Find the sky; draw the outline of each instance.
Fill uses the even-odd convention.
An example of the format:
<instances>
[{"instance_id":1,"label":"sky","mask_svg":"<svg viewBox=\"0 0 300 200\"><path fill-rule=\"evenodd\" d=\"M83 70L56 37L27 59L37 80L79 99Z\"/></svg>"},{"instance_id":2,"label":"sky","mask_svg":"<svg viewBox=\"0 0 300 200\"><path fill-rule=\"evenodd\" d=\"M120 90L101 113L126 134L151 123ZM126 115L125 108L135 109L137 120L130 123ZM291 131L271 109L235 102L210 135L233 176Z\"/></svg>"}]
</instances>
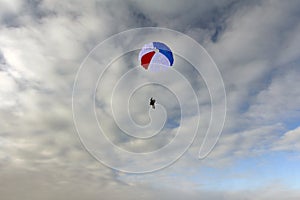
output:
<instances>
[{"instance_id":1,"label":"sky","mask_svg":"<svg viewBox=\"0 0 300 200\"><path fill-rule=\"evenodd\" d=\"M0 199L10 200L31 199L59 200L134 199L206 199L213 200L256 199L261 200L300 199L300 90L298 86L300 82L300 0L210 0L163 1L113 0L86 1L74 0L0 0ZM167 43L174 53L174 67L162 73L148 73L139 66L138 56L139 48L155 39ZM156 110L150 109L148 100L152 95L157 99ZM200 148L204 141L204 153L202 157ZM222 117L227 111L224 123ZM164 152L156 151L164 148Z\"/></svg>"}]
</instances>

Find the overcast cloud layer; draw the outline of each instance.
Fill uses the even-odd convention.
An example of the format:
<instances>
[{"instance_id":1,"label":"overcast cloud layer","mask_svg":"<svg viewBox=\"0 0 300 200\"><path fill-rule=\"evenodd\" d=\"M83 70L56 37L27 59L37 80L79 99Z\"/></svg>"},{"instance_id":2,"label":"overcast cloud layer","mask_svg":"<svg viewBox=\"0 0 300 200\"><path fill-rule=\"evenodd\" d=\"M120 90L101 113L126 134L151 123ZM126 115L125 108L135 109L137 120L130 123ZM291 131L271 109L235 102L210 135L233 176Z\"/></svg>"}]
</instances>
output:
<instances>
[{"instance_id":1,"label":"overcast cloud layer","mask_svg":"<svg viewBox=\"0 0 300 200\"><path fill-rule=\"evenodd\" d=\"M0 0L0 187L1 199L15 200L24 199L71 199L211 199L300 199L300 192L300 159L300 90L298 86L300 82L300 1L296 0L283 1L278 0L252 1L241 0L183 1L140 1L136 0L118 1L41 0L37 1ZM73 124L71 101L73 85L77 71L82 61L95 46L113 34L133 28L152 26L168 28L185 33L204 46L218 66L225 84L227 99L227 117L222 135L215 149L203 161L197 158L200 145L203 140L203 134L199 135L187 153L177 162L168 168L154 173L139 175L122 173L106 167L94 159L81 144ZM123 148L149 151L162 146L172 139L177 127L168 127L167 133L171 133L149 143L138 141L133 142L121 136L106 112L110 99L97 94L99 102L98 115L104 118L103 122L106 129L111 132L110 139ZM209 111L210 107L208 90L196 83L204 84L203 79L193 72L192 67L183 60L177 61L186 67L178 70L189 79L199 99L201 112L200 130L204 130L210 117ZM175 123L178 115L176 111L178 103L166 104L173 94L169 93L162 101ZM125 58L113 64L110 73L118 77L128 70L117 67L133 60ZM142 105L137 105L133 113L139 123L146 123L149 119L143 115L145 111ZM127 46L121 45L113 49L106 50L108 55L111 51L122 50ZM108 74L105 84L113 83L114 79ZM159 162L162 158L144 164ZM187 125L184 130L189 131Z\"/></svg>"}]
</instances>

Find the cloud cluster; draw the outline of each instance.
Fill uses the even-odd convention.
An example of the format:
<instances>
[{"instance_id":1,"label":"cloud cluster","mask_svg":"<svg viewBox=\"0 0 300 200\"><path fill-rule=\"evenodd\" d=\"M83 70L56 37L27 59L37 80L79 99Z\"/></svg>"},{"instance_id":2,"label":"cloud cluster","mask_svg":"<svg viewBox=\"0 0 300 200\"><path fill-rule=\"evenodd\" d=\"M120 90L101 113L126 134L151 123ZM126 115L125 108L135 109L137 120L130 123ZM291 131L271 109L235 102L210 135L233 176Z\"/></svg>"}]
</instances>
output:
<instances>
[{"instance_id":1,"label":"cloud cluster","mask_svg":"<svg viewBox=\"0 0 300 200\"><path fill-rule=\"evenodd\" d=\"M201 196L205 199L254 199L298 199L300 194L287 185L273 185L259 189L236 191L228 189L224 191L212 191L203 189L199 186L189 190L190 182L188 177L170 179L175 174L183 175L189 171L195 174L201 165L219 168L231 166L236 159L251 157L276 152L300 151L299 144L299 113L300 90L297 86L299 79L300 44L299 1L255 1L233 0L211 1L157 1L147 2L134 0L122 1L16 1L1 0L0 6L0 170L1 196L6 199L155 199L197 199ZM76 134L73 123L71 107L71 92L77 69L84 58L97 44L111 35L127 29L144 26L156 26L169 28L186 33L204 46L217 63L225 83L228 105L227 118L223 134L216 148L206 160L200 162L196 159L199 148L204 136L201 131L206 130L210 115L209 93L200 75L195 73L187 64L181 61L186 68L178 70L188 78L199 98L201 113L200 134L188 154L169 171L164 170L145 181L131 180L128 176L105 167L94 160L83 148ZM134 147L140 150L152 150L165 144L171 138L167 137L152 143L132 142L116 135L111 136L115 143L129 149ZM132 107L135 121L146 124L148 117L142 114L144 110L136 110ZM110 72L117 77L124 72L119 67L129 60L122 60ZM162 100L168 111L176 110L177 103L167 105L168 99L173 97L170 93L167 98ZM108 117L104 124L112 133L118 133L116 127ZM104 115L109 98L99 103L100 113ZM171 185L181 181L182 190L176 190ZM113 49L106 50L106 54L126 47L121 45ZM175 111L168 113L174 118L179 115ZM114 82L110 75L106 81ZM159 181L161 188L154 187ZM174 131L178 127L169 127Z\"/></svg>"}]
</instances>

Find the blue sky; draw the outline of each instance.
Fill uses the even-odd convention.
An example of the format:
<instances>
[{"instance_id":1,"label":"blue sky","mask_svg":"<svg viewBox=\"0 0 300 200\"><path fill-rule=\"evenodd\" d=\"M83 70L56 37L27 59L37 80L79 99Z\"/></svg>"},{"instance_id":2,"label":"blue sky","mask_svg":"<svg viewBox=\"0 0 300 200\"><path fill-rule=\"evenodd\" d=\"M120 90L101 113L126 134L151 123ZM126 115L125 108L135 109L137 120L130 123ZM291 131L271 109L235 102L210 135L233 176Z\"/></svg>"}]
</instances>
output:
<instances>
[{"instance_id":1,"label":"blue sky","mask_svg":"<svg viewBox=\"0 0 300 200\"><path fill-rule=\"evenodd\" d=\"M0 196L5 199L73 199L211 199L251 199L268 200L300 198L300 174L298 169L300 165L300 66L300 2L296 0L283 1L277 0L202 0L173 1L103 0L67 0L63 1L49 0L23 1L19 0L0 0L0 185ZM138 49L122 54L132 47L140 47L157 37L176 52L172 76L152 76L137 68ZM222 94L223 86L212 68L214 64L207 58L208 54L212 57L223 80L226 97L226 120L217 144L206 158L198 159L199 148L209 127L212 105L218 114L214 116L214 121L222 113L224 98ZM179 148L189 143L198 118L199 128L195 140L182 157L170 166L154 172L145 174L127 173L105 166L91 155L98 157L118 168L151 169L167 163L169 157L181 152ZM103 48L99 44L113 35L137 28L144 27L165 28L159 35L146 29L140 34L117 38ZM117 148L138 153L151 152L170 144L173 138L176 142L167 153L154 156L135 157L123 154ZM84 104L90 100L100 73L111 59L116 59L109 66L99 81L95 93L96 102L94 111L93 103ZM109 144L97 136L95 114L103 131L116 148L109 149ZM161 94L156 96L158 103L156 110L148 109L148 100L155 93ZM137 130L134 136L148 136L160 129L159 134L147 140L132 138L129 130ZM127 107L122 105L131 86L142 86L131 94ZM72 93L75 79L80 83L75 91L76 108L72 111ZM188 62L194 58L198 58L202 74L197 73L198 68ZM142 87L143 81L155 80L163 85L151 84ZM214 144L216 135L209 135L206 144ZM121 86L115 87L125 74L131 70L131 74L123 80ZM185 42L183 35L192 38L194 43ZM195 43L204 47L206 51L197 49ZM136 124L144 125L153 122L147 129ZM79 122L75 125L73 116L78 116ZM163 122L172 122L161 129ZM128 110L135 125L128 117ZM76 76L81 65L83 70ZM188 82L181 80L183 75ZM213 103L209 95L213 95ZM211 128L217 128L218 123Z\"/></svg>"}]
</instances>

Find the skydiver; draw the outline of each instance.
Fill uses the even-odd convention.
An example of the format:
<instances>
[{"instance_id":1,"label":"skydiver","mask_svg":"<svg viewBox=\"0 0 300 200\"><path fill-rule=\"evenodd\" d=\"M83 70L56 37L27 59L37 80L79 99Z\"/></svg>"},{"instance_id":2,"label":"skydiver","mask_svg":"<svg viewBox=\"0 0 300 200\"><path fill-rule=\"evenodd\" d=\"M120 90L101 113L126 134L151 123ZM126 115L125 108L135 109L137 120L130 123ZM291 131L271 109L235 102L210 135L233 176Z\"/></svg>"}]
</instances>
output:
<instances>
[{"instance_id":1,"label":"skydiver","mask_svg":"<svg viewBox=\"0 0 300 200\"><path fill-rule=\"evenodd\" d=\"M154 110L155 108L155 102L156 100L151 97L150 101L150 105L151 105Z\"/></svg>"}]
</instances>

